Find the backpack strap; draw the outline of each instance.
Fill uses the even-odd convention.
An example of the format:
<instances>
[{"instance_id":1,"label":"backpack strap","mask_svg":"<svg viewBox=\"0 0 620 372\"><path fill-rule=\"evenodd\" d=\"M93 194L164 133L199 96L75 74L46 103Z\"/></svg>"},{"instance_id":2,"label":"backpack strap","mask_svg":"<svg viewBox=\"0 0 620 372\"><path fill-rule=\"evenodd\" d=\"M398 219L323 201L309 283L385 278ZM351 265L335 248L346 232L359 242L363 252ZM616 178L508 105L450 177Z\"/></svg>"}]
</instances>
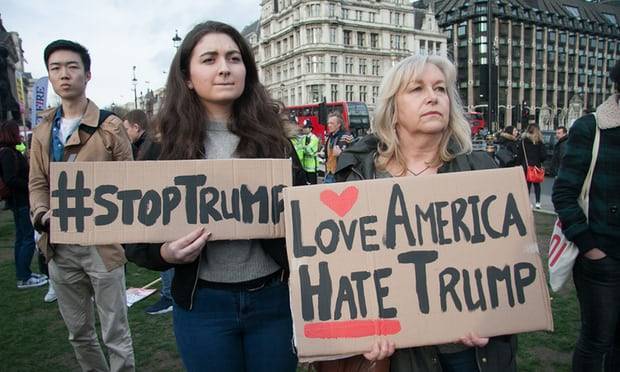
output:
<instances>
[{"instance_id":1,"label":"backpack strap","mask_svg":"<svg viewBox=\"0 0 620 372\"><path fill-rule=\"evenodd\" d=\"M109 116L113 115L115 113L105 110L99 110L99 117L97 127L93 127L85 126L81 128L80 129L86 132L90 135L91 135L96 131L98 127L102 125L103 122L105 122Z\"/></svg>"},{"instance_id":2,"label":"backpack strap","mask_svg":"<svg viewBox=\"0 0 620 372\"><path fill-rule=\"evenodd\" d=\"M105 110L99 110L99 117L97 127L85 126L80 125L78 129L80 138L81 145L78 149L73 146L65 148L64 161L74 161L80 148L84 145L102 124L106 120L115 113Z\"/></svg>"}]
</instances>

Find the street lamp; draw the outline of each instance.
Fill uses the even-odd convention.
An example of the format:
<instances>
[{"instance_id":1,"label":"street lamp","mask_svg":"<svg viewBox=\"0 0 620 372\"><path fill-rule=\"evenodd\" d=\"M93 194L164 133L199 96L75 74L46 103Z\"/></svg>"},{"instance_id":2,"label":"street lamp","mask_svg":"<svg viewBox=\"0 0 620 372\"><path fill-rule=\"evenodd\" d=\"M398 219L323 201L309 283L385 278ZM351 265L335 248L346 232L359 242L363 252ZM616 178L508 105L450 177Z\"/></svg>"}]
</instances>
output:
<instances>
[{"instance_id":1,"label":"street lamp","mask_svg":"<svg viewBox=\"0 0 620 372\"><path fill-rule=\"evenodd\" d=\"M132 80L134 96L134 108L136 109L138 108L137 101L137 89L136 91L137 83L137 79L135 74L136 66L133 66L133 76Z\"/></svg>"},{"instance_id":2,"label":"street lamp","mask_svg":"<svg viewBox=\"0 0 620 372\"><path fill-rule=\"evenodd\" d=\"M488 79L487 98L487 124L491 130L495 130L494 126L495 118L496 103L495 101L496 93L493 88L497 89L498 92L500 87L496 87L498 81L494 81L494 70L496 59L496 54L494 40L494 31L493 8L492 9L493 1L489 0L487 2L487 58L488 74L487 81Z\"/></svg>"},{"instance_id":3,"label":"street lamp","mask_svg":"<svg viewBox=\"0 0 620 372\"><path fill-rule=\"evenodd\" d=\"M173 38L172 39L174 48L178 49L182 40L179 36L178 34L178 30L175 30L175 34Z\"/></svg>"}]
</instances>

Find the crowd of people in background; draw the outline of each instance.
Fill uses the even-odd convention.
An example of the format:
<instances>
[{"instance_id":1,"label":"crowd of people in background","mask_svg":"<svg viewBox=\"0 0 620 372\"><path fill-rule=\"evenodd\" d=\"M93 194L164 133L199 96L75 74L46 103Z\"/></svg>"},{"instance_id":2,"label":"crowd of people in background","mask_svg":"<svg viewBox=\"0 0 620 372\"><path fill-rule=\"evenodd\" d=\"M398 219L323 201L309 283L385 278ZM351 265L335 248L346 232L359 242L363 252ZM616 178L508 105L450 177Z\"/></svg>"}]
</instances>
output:
<instances>
[{"instance_id":1,"label":"crowd of people in background","mask_svg":"<svg viewBox=\"0 0 620 372\"><path fill-rule=\"evenodd\" d=\"M346 131L343 118L338 112L328 113L324 143L313 133L310 120L299 126L283 120L282 105L271 98L258 79L257 67L249 45L234 27L210 20L194 27L184 39L172 61L162 107L151 123L144 112L135 109L122 118L97 107L86 95L91 63L87 48L69 40L56 40L45 47L44 58L53 90L61 97L61 105L47 111L33 134L27 161L17 121L0 122L0 196L14 216L16 281L19 289L50 285L45 300L57 302L79 365L85 371L130 371L136 369L125 295L125 264L128 260L161 273L161 298L145 310L150 314L173 313L175 338L184 367L191 371L296 371L297 359L292 343L292 327L287 280L288 270L284 239L209 241L211 233L202 227L182 237L168 242L87 246L49 243L50 199L50 162L262 158L292 158L293 184L302 185L321 183L320 171L324 168L324 183L380 178L411 177L503 167L541 167L548 156L537 124L527 124L522 135L516 126L506 126L496 137L495 155L473 150L470 130L456 87L456 69L447 57L436 56L410 56L397 63L382 80L376 108L373 133L357 139ZM566 235L581 251L573 270L581 312L581 333L573 356L573 371L620 371L620 228L620 166L620 62L610 74L618 92L600 106L595 114L584 115L568 130L558 126L551 164L555 182L552 199ZM340 370L393 371L516 371L516 334L485 338L469 333L453 344L395 350L394 342L380 338L366 354L313 364L318 371ZM583 212L576 203L590 160L593 139L597 126L601 133L599 156L592 180L589 211ZM534 188L536 210L541 207L541 183L527 180L528 193ZM101 348L95 327L95 309L98 313L106 355ZM31 260L40 251L40 273L31 272Z\"/></svg>"}]
</instances>

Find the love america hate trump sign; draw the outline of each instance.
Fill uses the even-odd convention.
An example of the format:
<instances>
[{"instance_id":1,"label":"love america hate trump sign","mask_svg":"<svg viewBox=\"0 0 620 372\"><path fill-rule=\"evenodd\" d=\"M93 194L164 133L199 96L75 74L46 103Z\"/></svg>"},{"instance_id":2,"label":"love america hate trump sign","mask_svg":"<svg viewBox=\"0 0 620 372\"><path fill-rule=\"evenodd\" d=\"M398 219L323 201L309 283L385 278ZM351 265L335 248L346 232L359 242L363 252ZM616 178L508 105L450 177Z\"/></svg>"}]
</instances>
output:
<instances>
[{"instance_id":1,"label":"love america hate trump sign","mask_svg":"<svg viewBox=\"0 0 620 372\"><path fill-rule=\"evenodd\" d=\"M52 212L50 231L52 243L78 244L101 244L170 241L183 236L201 226L205 226L212 234L211 240L284 237L283 210L283 188L292 184L291 159L230 159L219 160L148 161L130 162L51 162L50 201Z\"/></svg>"},{"instance_id":2,"label":"love america hate trump sign","mask_svg":"<svg viewBox=\"0 0 620 372\"><path fill-rule=\"evenodd\" d=\"M532 214L521 168L510 168L419 177L396 178L303 187L286 188L284 192L286 237L290 269L290 294L294 323L294 339L300 358L307 360L368 351L377 337L394 339L398 348L453 342L472 331L484 337L553 328L548 291L537 245Z\"/></svg>"}]
</instances>

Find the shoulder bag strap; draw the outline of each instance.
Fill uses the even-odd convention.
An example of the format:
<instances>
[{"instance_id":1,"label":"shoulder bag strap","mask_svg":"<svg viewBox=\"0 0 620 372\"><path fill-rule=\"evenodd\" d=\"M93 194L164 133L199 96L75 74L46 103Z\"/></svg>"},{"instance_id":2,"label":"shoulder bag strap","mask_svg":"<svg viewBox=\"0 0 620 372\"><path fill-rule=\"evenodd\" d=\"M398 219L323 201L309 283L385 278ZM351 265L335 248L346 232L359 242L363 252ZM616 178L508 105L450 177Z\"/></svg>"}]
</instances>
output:
<instances>
[{"instance_id":1,"label":"shoulder bag strap","mask_svg":"<svg viewBox=\"0 0 620 372\"><path fill-rule=\"evenodd\" d=\"M589 204L589 193L595 167L598 156L600 141L600 130L595 119L595 135L592 148L592 153L590 165L585 179L582 188L579 199L580 205L586 216L586 220L588 218Z\"/></svg>"},{"instance_id":2,"label":"shoulder bag strap","mask_svg":"<svg viewBox=\"0 0 620 372\"><path fill-rule=\"evenodd\" d=\"M529 166L527 158L527 156L525 148L524 140L522 138L522 149L524 156L526 164L526 168L527 167Z\"/></svg>"}]
</instances>

